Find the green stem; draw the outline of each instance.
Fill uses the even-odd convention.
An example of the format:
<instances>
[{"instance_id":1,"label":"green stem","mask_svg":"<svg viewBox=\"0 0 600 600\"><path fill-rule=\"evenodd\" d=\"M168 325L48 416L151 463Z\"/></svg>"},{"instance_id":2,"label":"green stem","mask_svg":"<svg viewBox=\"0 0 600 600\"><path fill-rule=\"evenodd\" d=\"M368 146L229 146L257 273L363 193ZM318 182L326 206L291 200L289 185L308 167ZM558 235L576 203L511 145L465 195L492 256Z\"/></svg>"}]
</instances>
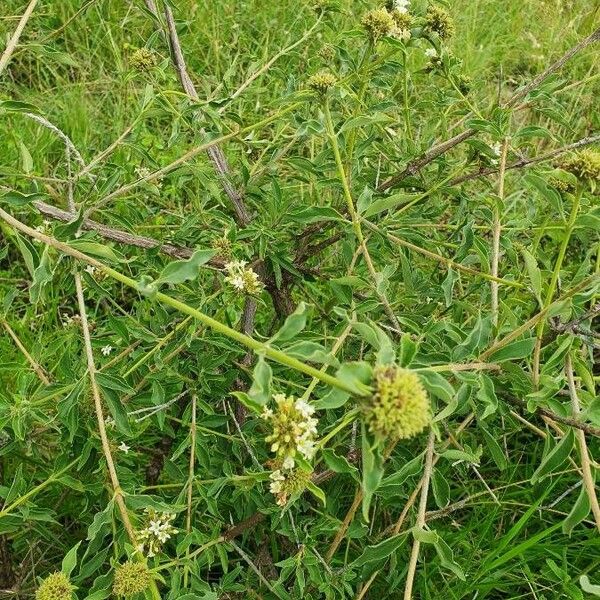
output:
<instances>
[{"instance_id":1,"label":"green stem","mask_svg":"<svg viewBox=\"0 0 600 600\"><path fill-rule=\"evenodd\" d=\"M0 510L0 519L10 513L16 508L57 480L61 476L69 470L79 461L79 457L55 474L54 472L50 477L40 484L15 500L14 502Z\"/></svg>"},{"instance_id":2,"label":"green stem","mask_svg":"<svg viewBox=\"0 0 600 600\"><path fill-rule=\"evenodd\" d=\"M547 310L550 305L555 294L560 272L578 213L582 195L584 189L580 188L574 197L570 215L566 227L565 234L560 247L544 302L543 310ZM540 368L540 357L541 353L542 337L545 325L545 320L540 320L537 325L536 332L536 343L534 348L533 361L533 379L534 385L536 388L539 382Z\"/></svg>"},{"instance_id":3,"label":"green stem","mask_svg":"<svg viewBox=\"0 0 600 600\"><path fill-rule=\"evenodd\" d=\"M282 351L278 350L247 335L233 329L198 310L184 303L161 292L156 292L151 295L161 303L193 317L210 328L236 341L242 345L277 362L315 378L326 384L352 394L356 393L354 387L348 385L339 379L302 362ZM36 231L13 217L0 208L0 217L14 228L76 259L95 266L114 279L138 291L142 291L135 280L60 241ZM366 385L361 395L366 396L371 392Z\"/></svg>"},{"instance_id":4,"label":"green stem","mask_svg":"<svg viewBox=\"0 0 600 600\"><path fill-rule=\"evenodd\" d=\"M385 295L377 290L378 286L378 281L377 274L369 253L362 231L360 217L356 211L354 203L342 160L337 137L334 127L329 105L329 99L325 98L324 111L326 122L327 134L331 144L335 159L336 164L343 190L348 212L351 218L353 228L370 275L373 281L374 290L382 304L388 317L397 331L400 331L400 325Z\"/></svg>"}]
</instances>

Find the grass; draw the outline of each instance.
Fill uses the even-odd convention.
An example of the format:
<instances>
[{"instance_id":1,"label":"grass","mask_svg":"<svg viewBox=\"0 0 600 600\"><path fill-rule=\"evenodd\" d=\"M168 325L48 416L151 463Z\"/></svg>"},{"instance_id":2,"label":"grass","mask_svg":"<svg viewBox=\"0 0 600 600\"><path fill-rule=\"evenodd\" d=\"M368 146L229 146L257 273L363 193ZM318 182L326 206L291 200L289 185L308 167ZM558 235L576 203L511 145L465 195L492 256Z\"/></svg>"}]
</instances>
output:
<instances>
[{"instance_id":1,"label":"grass","mask_svg":"<svg viewBox=\"0 0 600 600\"><path fill-rule=\"evenodd\" d=\"M496 108L599 26L600 5L592 0L542 1L457 0L447 5L457 29L450 40L421 39L367 42L359 20L376 2L341 0L333 13L315 11L310 2L182 1L173 6L178 36L199 101L186 98L165 40L164 18L155 21L142 2L39 0L1 79L0 98L0 114L0 332L0 598L33 598L41 580L56 569L70 576L79 599L109 598L115 570L129 557L147 564L157 579L147 598L300 598L530 599L594 597L580 577L598 585L600 541L585 464L593 479L598 463L598 279L600 272L597 195L594 181L577 181L577 195L559 192L554 169L570 152L526 169L505 171L505 193L498 198L498 174L453 185L452 180L490 166L500 169L493 146L507 142L509 164L595 135L599 132L597 43L585 47L513 109ZM383 441L360 424L374 380L372 366L394 362L416 370L432 401L434 435ZM280 508L268 488L272 470L285 470L265 439L269 425L259 414L278 392L305 398L317 409L319 450L313 459L295 458L304 489ZM153 249L113 242L42 215L34 200L68 209L71 192L76 211L112 228L204 253L184 263ZM177 530L156 558L133 551L149 508L174 514ZM240 223L203 147L221 136L234 187L243 191L251 222ZM468 127L477 134L411 174L384 194L376 188L436 144ZM238 294L222 275L225 261L245 259L265 284L257 295ZM24 1L6 0L0 10L0 39L8 41L26 7ZM340 79L324 101L306 91L306 80L324 67ZM74 154L65 155L64 135L71 140L94 176L71 180L80 167ZM135 50L151 48L157 63L145 72L134 69ZM423 50L434 42L447 70L430 70ZM492 301L494 262L498 261L498 309ZM412 0L411 13L424 16L427 2ZM27 114L38 114L59 130L47 128ZM82 280L83 303L77 301L76 278ZM563 419L572 416L582 435ZM194 156L172 168L191 149Z\"/></svg>"}]
</instances>

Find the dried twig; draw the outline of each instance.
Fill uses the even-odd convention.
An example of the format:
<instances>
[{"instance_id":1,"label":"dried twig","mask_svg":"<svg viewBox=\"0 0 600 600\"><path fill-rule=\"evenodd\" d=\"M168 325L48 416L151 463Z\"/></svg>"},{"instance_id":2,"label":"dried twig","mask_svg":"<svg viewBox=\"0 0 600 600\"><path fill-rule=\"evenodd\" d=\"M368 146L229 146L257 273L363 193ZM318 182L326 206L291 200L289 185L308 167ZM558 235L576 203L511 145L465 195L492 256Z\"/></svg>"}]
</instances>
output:
<instances>
[{"instance_id":1,"label":"dried twig","mask_svg":"<svg viewBox=\"0 0 600 600\"><path fill-rule=\"evenodd\" d=\"M467 129L450 139L440 143L427 150L423 155L409 162L403 171L391 177L378 186L377 190L382 192L395 186L407 177L414 175L427 165L440 156L477 133L475 129ZM504 106L508 108L512 107L539 85L549 76L564 66L566 62L579 52L600 39L600 29L597 30L568 51L564 55L528 84L516 92Z\"/></svg>"},{"instance_id":2,"label":"dried twig","mask_svg":"<svg viewBox=\"0 0 600 600\"><path fill-rule=\"evenodd\" d=\"M38 1L39 0L31 0L20 20L13 34L9 40L5 49L0 59L0 75L2 74L8 63L19 41L21 35Z\"/></svg>"},{"instance_id":3,"label":"dried twig","mask_svg":"<svg viewBox=\"0 0 600 600\"><path fill-rule=\"evenodd\" d=\"M595 489L595 483L593 475L584 430L578 429L575 433L578 442L580 453L582 476L583 481L598 531L600 532L600 507ZM579 416L581 411L579 399L574 377L572 361L570 354L568 352L565 361L565 369L571 401L572 413L575 418Z\"/></svg>"},{"instance_id":4,"label":"dried twig","mask_svg":"<svg viewBox=\"0 0 600 600\"><path fill-rule=\"evenodd\" d=\"M421 531L425 525L426 508L430 482L433 466L433 455L435 439L435 433L432 428L429 434L424 471L421 482L421 493L415 528ZM404 600L412 600L412 592L420 547L420 542L419 538L415 536L413 542L404 591Z\"/></svg>"},{"instance_id":5,"label":"dried twig","mask_svg":"<svg viewBox=\"0 0 600 600\"><path fill-rule=\"evenodd\" d=\"M506 170L525 168L550 160L560 155L575 149L593 144L600 141L600 135L588 136L570 144L535 157L525 157L506 166ZM466 174L451 180L450 185L457 185L466 181L498 173L500 169L496 167L489 167L478 171Z\"/></svg>"}]
</instances>

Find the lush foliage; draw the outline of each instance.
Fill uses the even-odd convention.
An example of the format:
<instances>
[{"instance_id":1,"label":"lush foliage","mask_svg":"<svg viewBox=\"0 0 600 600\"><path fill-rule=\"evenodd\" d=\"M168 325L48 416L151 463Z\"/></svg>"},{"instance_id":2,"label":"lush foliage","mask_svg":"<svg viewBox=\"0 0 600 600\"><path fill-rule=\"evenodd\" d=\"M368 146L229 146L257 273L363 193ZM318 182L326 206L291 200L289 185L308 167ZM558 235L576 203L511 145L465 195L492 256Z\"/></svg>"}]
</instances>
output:
<instances>
[{"instance_id":1,"label":"lush foliage","mask_svg":"<svg viewBox=\"0 0 600 600\"><path fill-rule=\"evenodd\" d=\"M384 4L363 0L86 2L40 1L24 18L25 2L3 1L0 30L7 44L0 62L0 302L0 597L97 600L110 597L183 599L270 598L574 598L600 596L600 509L594 488L600 450L600 400L597 396L600 298L600 168L597 53L598 12L592 1L397 0ZM24 27L17 45L10 43L20 19Z\"/></svg>"}]
</instances>

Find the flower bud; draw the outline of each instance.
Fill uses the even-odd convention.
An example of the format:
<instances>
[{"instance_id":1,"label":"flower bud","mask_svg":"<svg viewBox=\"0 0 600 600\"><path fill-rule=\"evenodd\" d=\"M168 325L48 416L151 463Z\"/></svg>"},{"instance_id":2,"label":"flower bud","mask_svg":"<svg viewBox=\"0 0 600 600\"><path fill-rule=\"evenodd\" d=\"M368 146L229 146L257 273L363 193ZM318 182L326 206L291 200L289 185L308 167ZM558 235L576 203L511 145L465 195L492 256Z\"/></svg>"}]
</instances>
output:
<instances>
[{"instance_id":1,"label":"flower bud","mask_svg":"<svg viewBox=\"0 0 600 600\"><path fill-rule=\"evenodd\" d=\"M148 588L151 582L152 578L151 574L147 566L143 563L139 562L128 561L123 564L118 566L115 571L113 586L113 592L115 596L130 597L143 592Z\"/></svg>"},{"instance_id":2,"label":"flower bud","mask_svg":"<svg viewBox=\"0 0 600 600\"><path fill-rule=\"evenodd\" d=\"M62 572L55 572L45 578L35 593L35 600L71 600L74 587L70 582L69 578Z\"/></svg>"},{"instance_id":3,"label":"flower bud","mask_svg":"<svg viewBox=\"0 0 600 600\"><path fill-rule=\"evenodd\" d=\"M446 10L438 6L432 5L427 10L425 18L425 29L438 35L442 39L450 38L454 33L455 29L453 19Z\"/></svg>"},{"instance_id":4,"label":"flower bud","mask_svg":"<svg viewBox=\"0 0 600 600\"><path fill-rule=\"evenodd\" d=\"M412 437L422 432L431 423L431 411L428 395L417 374L409 370L392 366L376 367L374 371L374 393L369 402L364 406L363 413L364 419L371 432L383 439L403 439Z\"/></svg>"}]
</instances>

